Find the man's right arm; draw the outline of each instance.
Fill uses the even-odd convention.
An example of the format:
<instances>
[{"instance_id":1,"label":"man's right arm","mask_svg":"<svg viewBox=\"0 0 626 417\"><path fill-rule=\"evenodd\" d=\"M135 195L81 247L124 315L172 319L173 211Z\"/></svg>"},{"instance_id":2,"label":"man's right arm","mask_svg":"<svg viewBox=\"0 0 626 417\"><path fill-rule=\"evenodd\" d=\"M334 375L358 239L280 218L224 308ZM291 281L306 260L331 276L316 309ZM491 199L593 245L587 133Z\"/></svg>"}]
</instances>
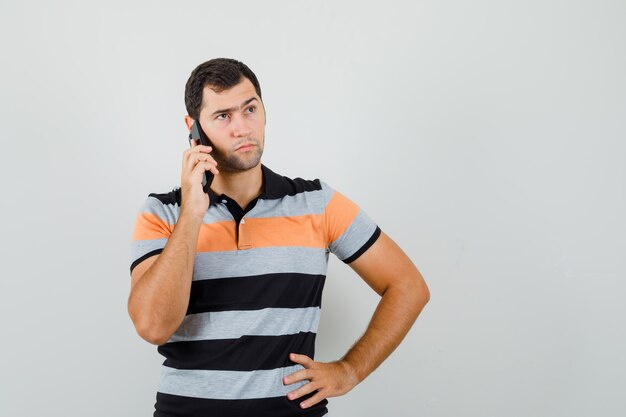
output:
<instances>
[{"instance_id":1,"label":"man's right arm","mask_svg":"<svg viewBox=\"0 0 626 417\"><path fill-rule=\"evenodd\" d=\"M188 308L198 236L209 202L208 194L203 190L202 181L205 171L209 170L215 175L219 174L215 161L210 154L211 147L197 144L192 139L192 148L184 151L181 178L181 198L180 215L161 253L147 258L133 268L131 275L131 289L128 301L128 312L139 335L148 342L158 345L166 343L182 322Z\"/></svg>"},{"instance_id":2,"label":"man's right arm","mask_svg":"<svg viewBox=\"0 0 626 417\"><path fill-rule=\"evenodd\" d=\"M136 266L131 275L131 290L128 301L128 311L138 333L141 337L152 344L159 345L165 343L180 325L186 314L190 294L194 261L199 231L203 218L181 216L175 226L170 237L161 254L150 257Z\"/></svg>"}]
</instances>

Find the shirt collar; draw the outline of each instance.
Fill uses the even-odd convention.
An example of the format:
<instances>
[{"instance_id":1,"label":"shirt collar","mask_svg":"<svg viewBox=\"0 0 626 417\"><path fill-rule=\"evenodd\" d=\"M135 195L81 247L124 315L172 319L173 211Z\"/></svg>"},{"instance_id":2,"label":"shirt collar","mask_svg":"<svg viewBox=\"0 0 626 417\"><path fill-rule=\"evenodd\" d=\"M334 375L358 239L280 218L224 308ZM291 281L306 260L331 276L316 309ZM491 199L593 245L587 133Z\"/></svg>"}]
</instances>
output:
<instances>
[{"instance_id":1,"label":"shirt collar","mask_svg":"<svg viewBox=\"0 0 626 417\"><path fill-rule=\"evenodd\" d=\"M278 199L288 195L291 189L289 182L286 178L274 172L263 164L261 164L262 174L263 188L262 192L258 198L261 199ZM210 205L217 205L217 204L221 197L219 196L209 188L207 191L210 199Z\"/></svg>"}]
</instances>

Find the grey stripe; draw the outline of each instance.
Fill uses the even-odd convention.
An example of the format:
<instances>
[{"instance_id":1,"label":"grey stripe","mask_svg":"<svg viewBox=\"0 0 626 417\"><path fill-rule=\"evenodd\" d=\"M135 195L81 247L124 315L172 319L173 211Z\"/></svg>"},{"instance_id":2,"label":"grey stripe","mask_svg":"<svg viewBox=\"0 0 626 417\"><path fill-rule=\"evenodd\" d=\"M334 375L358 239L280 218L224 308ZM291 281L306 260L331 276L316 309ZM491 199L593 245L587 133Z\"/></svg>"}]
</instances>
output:
<instances>
[{"instance_id":1,"label":"grey stripe","mask_svg":"<svg viewBox=\"0 0 626 417\"><path fill-rule=\"evenodd\" d=\"M320 181L321 187L322 185L323 200L324 208L327 205L335 191L333 188L326 183L322 181Z\"/></svg>"},{"instance_id":2,"label":"grey stripe","mask_svg":"<svg viewBox=\"0 0 626 417\"><path fill-rule=\"evenodd\" d=\"M319 275L326 275L328 260L328 250L321 248L313 248L282 246L279 247L256 248L245 250L214 252L198 252L195 257L194 264L193 280L200 280L220 278L240 277L270 273L299 273Z\"/></svg>"},{"instance_id":3,"label":"grey stripe","mask_svg":"<svg viewBox=\"0 0 626 417\"><path fill-rule=\"evenodd\" d=\"M148 197L140 211L149 213L153 214L163 221L169 224L174 224L178 219L180 210L180 206L171 204L164 205L161 201L154 197Z\"/></svg>"},{"instance_id":4,"label":"grey stripe","mask_svg":"<svg viewBox=\"0 0 626 417\"><path fill-rule=\"evenodd\" d=\"M154 197L148 197L140 211L150 213L156 216L160 219L169 224L174 224L178 221L180 214L180 207L176 204L163 204L161 201ZM224 204L218 204L209 207L203 219L203 224L208 224L223 221L234 221L232 216Z\"/></svg>"},{"instance_id":5,"label":"grey stripe","mask_svg":"<svg viewBox=\"0 0 626 417\"><path fill-rule=\"evenodd\" d=\"M163 238L158 239L146 240L135 240L131 241L131 263L138 259L142 256L154 250L159 249L163 249L169 239Z\"/></svg>"},{"instance_id":6,"label":"grey stripe","mask_svg":"<svg viewBox=\"0 0 626 417\"><path fill-rule=\"evenodd\" d=\"M218 203L217 205L211 205L205 214L203 220L203 224L209 224L218 222L229 221L234 223L234 219L225 204Z\"/></svg>"},{"instance_id":7,"label":"grey stripe","mask_svg":"<svg viewBox=\"0 0 626 417\"><path fill-rule=\"evenodd\" d=\"M324 212L325 203L322 189L315 191L305 191L292 196L286 196L280 199L269 200L259 199L256 205L245 216L251 218L285 217L294 216L299 216L313 214L320 214Z\"/></svg>"},{"instance_id":8,"label":"grey stripe","mask_svg":"<svg viewBox=\"0 0 626 417\"><path fill-rule=\"evenodd\" d=\"M297 216L311 214L322 214L334 191L332 188L321 180L322 190L308 191L302 192L292 196L286 196L281 199L268 200L260 198L254 208L245 217L254 218L281 217ZM153 214L168 224L175 224L178 220L180 213L180 206L177 204L163 204L160 200L155 197L148 197L144 203L140 211ZM206 224L222 221L233 221L233 218L226 206L220 200L217 205L210 206L202 222Z\"/></svg>"},{"instance_id":9,"label":"grey stripe","mask_svg":"<svg viewBox=\"0 0 626 417\"><path fill-rule=\"evenodd\" d=\"M246 399L279 397L306 384L308 380L288 385L283 385L282 378L305 368L298 364L293 366L269 370L245 371L188 370L171 368L166 366L161 366L161 378L158 391L162 393L208 399Z\"/></svg>"},{"instance_id":10,"label":"grey stripe","mask_svg":"<svg viewBox=\"0 0 626 417\"><path fill-rule=\"evenodd\" d=\"M346 259L362 247L369 239L375 231L377 226L375 222L367 216L363 210L360 210L356 217L347 229L343 232L341 236L331 243L329 246L330 251L334 253L339 259Z\"/></svg>"},{"instance_id":11,"label":"grey stripe","mask_svg":"<svg viewBox=\"0 0 626 417\"><path fill-rule=\"evenodd\" d=\"M244 335L257 336L274 336L295 334L299 332L317 332L320 316L320 307L310 307L306 308L269 308L251 311L231 311L198 313L186 316L181 325L167 342L225 339L235 339Z\"/></svg>"}]
</instances>

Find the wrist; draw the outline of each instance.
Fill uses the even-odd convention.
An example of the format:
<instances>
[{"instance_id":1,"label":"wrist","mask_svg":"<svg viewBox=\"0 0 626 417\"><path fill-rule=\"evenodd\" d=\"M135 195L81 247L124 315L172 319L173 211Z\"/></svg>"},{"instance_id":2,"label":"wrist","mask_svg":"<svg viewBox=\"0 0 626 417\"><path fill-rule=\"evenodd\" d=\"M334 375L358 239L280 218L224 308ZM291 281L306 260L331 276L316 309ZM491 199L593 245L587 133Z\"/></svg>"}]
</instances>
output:
<instances>
[{"instance_id":1,"label":"wrist","mask_svg":"<svg viewBox=\"0 0 626 417\"><path fill-rule=\"evenodd\" d=\"M185 222L198 227L203 223L204 215L206 213L200 213L194 212L190 210L185 210L184 207L181 207L180 215L177 223Z\"/></svg>"},{"instance_id":2,"label":"wrist","mask_svg":"<svg viewBox=\"0 0 626 417\"><path fill-rule=\"evenodd\" d=\"M192 210L187 208L184 203L181 206L179 220L184 219L186 220L195 222L200 223L203 221L206 210L201 212Z\"/></svg>"},{"instance_id":3,"label":"wrist","mask_svg":"<svg viewBox=\"0 0 626 417\"><path fill-rule=\"evenodd\" d=\"M356 367L345 358L338 361L337 363L342 366L343 369L349 384L350 384L350 389L354 387L361 382L362 379L360 378L359 373Z\"/></svg>"}]
</instances>

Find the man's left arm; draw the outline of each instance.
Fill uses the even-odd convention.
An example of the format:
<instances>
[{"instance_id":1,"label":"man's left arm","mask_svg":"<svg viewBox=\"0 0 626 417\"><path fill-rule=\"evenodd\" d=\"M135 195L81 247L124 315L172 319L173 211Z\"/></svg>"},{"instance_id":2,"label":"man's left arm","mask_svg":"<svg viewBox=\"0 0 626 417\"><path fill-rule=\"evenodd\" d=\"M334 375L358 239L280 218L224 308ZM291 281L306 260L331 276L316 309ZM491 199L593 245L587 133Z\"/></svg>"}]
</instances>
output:
<instances>
[{"instance_id":1,"label":"man's left arm","mask_svg":"<svg viewBox=\"0 0 626 417\"><path fill-rule=\"evenodd\" d=\"M340 360L328 363L317 362L305 355L290 353L290 360L302 365L306 368L282 379L285 385L308 379L310 382L287 395L291 401L317 390L316 394L300 404L302 408L307 408L327 398L345 394L363 380L389 356L401 342L430 298L430 293L424 280L417 268L397 244L383 232L375 243L354 261L349 264L370 287L379 294L381 298L365 333Z\"/></svg>"}]
</instances>

